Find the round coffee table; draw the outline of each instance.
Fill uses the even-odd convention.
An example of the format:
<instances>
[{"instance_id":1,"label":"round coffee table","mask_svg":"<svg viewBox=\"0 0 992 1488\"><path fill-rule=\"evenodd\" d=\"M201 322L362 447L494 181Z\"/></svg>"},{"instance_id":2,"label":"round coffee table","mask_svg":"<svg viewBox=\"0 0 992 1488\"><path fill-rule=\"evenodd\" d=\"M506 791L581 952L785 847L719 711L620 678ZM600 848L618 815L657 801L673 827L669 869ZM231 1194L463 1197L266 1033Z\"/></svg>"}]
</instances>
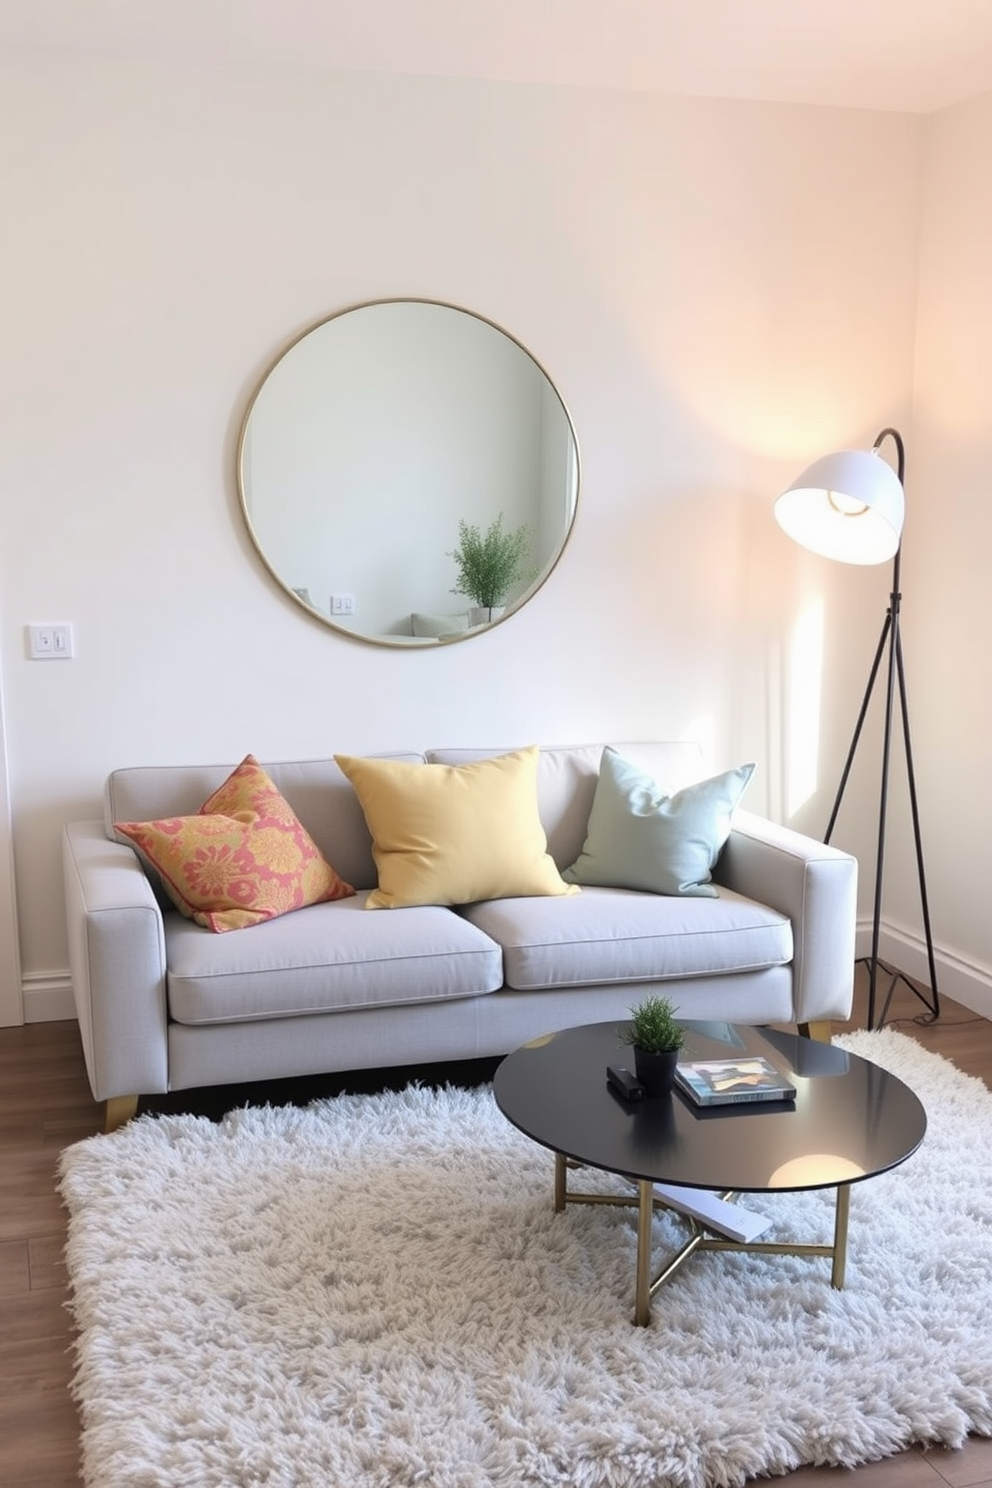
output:
<instances>
[{"instance_id":1,"label":"round coffee table","mask_svg":"<svg viewBox=\"0 0 992 1488\"><path fill-rule=\"evenodd\" d=\"M837 1289L844 1285L850 1186L899 1165L918 1148L926 1132L926 1114L918 1098L902 1081L873 1063L834 1046L776 1030L718 1023L688 1023L684 1059L709 1059L761 1054L790 1076L797 1092L795 1100L699 1108L677 1091L666 1097L627 1103L606 1082L606 1065L631 1063L630 1052L619 1044L615 1021L568 1029L533 1040L506 1057L495 1073L494 1090L497 1103L512 1125L555 1154L554 1206L558 1212L568 1203L612 1203L638 1208L634 1322L647 1325L652 1295L693 1252L705 1249L828 1256L832 1259L831 1282ZM713 1192L730 1201L743 1193L836 1188L836 1209L832 1245L733 1239L699 1215L688 1217L688 1243L651 1279L651 1222L655 1207L685 1207L667 1202L655 1184ZM568 1190L568 1170L585 1165L635 1180L637 1193L602 1195Z\"/></svg>"}]
</instances>

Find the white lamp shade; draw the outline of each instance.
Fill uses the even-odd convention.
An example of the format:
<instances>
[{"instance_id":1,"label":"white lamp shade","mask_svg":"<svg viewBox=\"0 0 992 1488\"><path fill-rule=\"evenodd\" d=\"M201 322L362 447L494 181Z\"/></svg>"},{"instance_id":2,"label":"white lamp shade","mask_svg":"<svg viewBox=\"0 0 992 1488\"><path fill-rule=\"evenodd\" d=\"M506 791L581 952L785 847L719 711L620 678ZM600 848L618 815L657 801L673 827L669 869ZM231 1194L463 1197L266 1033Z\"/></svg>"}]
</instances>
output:
<instances>
[{"instance_id":1,"label":"white lamp shade","mask_svg":"<svg viewBox=\"0 0 992 1488\"><path fill-rule=\"evenodd\" d=\"M867 565L881 563L893 557L899 548L904 518L904 491L896 472L875 452L850 450L833 453L814 462L775 502L774 513L780 525L796 542L820 555L842 562Z\"/></svg>"}]
</instances>

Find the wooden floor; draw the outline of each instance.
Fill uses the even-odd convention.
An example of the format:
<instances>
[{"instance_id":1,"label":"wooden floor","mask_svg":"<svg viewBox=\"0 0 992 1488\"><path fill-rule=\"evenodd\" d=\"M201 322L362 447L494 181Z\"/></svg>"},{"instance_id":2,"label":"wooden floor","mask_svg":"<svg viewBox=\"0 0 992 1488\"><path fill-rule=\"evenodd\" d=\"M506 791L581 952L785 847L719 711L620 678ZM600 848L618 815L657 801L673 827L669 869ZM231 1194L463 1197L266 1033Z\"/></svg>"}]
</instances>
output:
<instances>
[{"instance_id":1,"label":"wooden floor","mask_svg":"<svg viewBox=\"0 0 992 1488\"><path fill-rule=\"evenodd\" d=\"M66 1307L66 1282L62 1259L66 1220L55 1188L55 1163L61 1147L99 1131L99 1116L86 1082L77 1026L73 1023L51 1023L0 1030L0 1485L4 1488L66 1488L78 1482L78 1418L69 1394L72 1330ZM785 1488L835 1488L841 1476L853 1488L992 1488L992 1441L973 1439L961 1451L914 1450L856 1470L804 1469L791 1475ZM992 1024L943 998L941 1021L926 1027L913 1020L928 1016L922 1002L900 984L891 1003L888 1022L992 1086ZM300 1101L341 1087L340 1080L250 1088L252 1097ZM216 1116L225 1102L207 1093L191 1092L149 1105L149 1109L186 1109ZM860 984L850 1028L864 1027L865 991ZM244 1104L246 1087L227 1093L229 1105Z\"/></svg>"}]
</instances>

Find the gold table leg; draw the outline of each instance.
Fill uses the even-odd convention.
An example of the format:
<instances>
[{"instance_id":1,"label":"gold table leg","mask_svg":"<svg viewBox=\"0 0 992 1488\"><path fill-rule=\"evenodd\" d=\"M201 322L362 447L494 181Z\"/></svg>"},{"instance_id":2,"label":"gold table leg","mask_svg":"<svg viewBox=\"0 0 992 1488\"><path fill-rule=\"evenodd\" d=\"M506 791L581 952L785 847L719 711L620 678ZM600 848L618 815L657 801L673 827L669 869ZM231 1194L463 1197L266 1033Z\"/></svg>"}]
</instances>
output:
<instances>
[{"instance_id":1,"label":"gold table leg","mask_svg":"<svg viewBox=\"0 0 992 1488\"><path fill-rule=\"evenodd\" d=\"M651 1232L654 1207L654 1189L651 1180L638 1180L638 1208L635 1307L634 1321L637 1326L646 1326L650 1323L651 1275Z\"/></svg>"},{"instance_id":2,"label":"gold table leg","mask_svg":"<svg viewBox=\"0 0 992 1488\"><path fill-rule=\"evenodd\" d=\"M831 1284L836 1289L844 1288L847 1249L850 1196L850 1184L842 1184L837 1186L836 1197L833 1261L831 1277Z\"/></svg>"},{"instance_id":3,"label":"gold table leg","mask_svg":"<svg viewBox=\"0 0 992 1488\"><path fill-rule=\"evenodd\" d=\"M561 1212L565 1209L567 1198L567 1161L563 1154L555 1152L554 1208L555 1212Z\"/></svg>"}]
</instances>

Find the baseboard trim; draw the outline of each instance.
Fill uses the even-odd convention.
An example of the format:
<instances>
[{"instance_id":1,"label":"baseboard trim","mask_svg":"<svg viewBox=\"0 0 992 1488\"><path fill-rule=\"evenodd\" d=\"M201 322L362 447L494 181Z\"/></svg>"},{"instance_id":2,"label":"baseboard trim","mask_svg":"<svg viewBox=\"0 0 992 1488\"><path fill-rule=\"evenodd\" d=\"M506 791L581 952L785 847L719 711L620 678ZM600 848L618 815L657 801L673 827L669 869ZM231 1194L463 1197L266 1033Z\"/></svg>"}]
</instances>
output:
<instances>
[{"instance_id":1,"label":"baseboard trim","mask_svg":"<svg viewBox=\"0 0 992 1488\"><path fill-rule=\"evenodd\" d=\"M29 974L22 977L23 1014L25 1023L73 1020L77 1019L70 972L62 972Z\"/></svg>"},{"instance_id":2,"label":"baseboard trim","mask_svg":"<svg viewBox=\"0 0 992 1488\"><path fill-rule=\"evenodd\" d=\"M936 946L934 951L939 993L992 1021L992 970ZM930 972L925 939L899 927L884 924L880 927L879 948L880 958L926 986L930 985ZM871 923L859 923L856 944L858 957L867 957L871 950Z\"/></svg>"}]
</instances>

